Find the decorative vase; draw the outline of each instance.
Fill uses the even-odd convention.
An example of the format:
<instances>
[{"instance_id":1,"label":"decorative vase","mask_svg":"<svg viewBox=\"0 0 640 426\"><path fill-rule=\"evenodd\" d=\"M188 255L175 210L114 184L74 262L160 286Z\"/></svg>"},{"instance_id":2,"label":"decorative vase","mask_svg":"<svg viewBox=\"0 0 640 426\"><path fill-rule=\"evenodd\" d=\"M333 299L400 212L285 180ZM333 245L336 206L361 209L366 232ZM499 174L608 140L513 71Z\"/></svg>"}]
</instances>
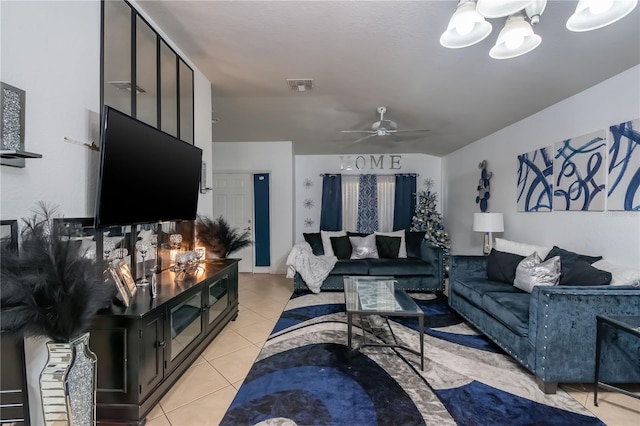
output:
<instances>
[{"instance_id":1,"label":"decorative vase","mask_svg":"<svg viewBox=\"0 0 640 426\"><path fill-rule=\"evenodd\" d=\"M96 422L95 406L96 400L96 356L89 348L89 334L88 332L68 342L47 342L48 360L40 376L40 385L45 423L46 426L62 425L85 426L93 426Z\"/></svg>"}]
</instances>

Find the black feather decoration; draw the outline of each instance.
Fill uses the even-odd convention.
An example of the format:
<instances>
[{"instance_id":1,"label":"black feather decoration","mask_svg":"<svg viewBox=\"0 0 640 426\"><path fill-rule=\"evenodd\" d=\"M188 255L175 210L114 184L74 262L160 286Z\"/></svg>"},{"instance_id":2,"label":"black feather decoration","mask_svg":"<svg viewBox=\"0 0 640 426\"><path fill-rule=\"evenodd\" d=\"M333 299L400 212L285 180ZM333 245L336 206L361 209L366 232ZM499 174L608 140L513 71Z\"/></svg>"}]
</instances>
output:
<instances>
[{"instance_id":1,"label":"black feather decoration","mask_svg":"<svg viewBox=\"0 0 640 426\"><path fill-rule=\"evenodd\" d=\"M104 273L106 263L84 257L85 253L80 253L80 243L70 239L61 224L54 224L53 217L57 211L40 202L32 217L23 220L24 228L21 234L20 254L6 248L2 247L1 267L0 322L3 330L25 336L46 335L55 341L66 342L80 335L89 329L92 318L98 310L106 306L114 294L115 287L111 281L105 281Z\"/></svg>"},{"instance_id":2,"label":"black feather decoration","mask_svg":"<svg viewBox=\"0 0 640 426\"><path fill-rule=\"evenodd\" d=\"M212 252L221 258L225 258L230 254L253 244L250 238L250 232L246 230L243 234L236 228L232 228L222 216L215 220L215 221L205 216L198 215L195 226L198 240Z\"/></svg>"}]
</instances>

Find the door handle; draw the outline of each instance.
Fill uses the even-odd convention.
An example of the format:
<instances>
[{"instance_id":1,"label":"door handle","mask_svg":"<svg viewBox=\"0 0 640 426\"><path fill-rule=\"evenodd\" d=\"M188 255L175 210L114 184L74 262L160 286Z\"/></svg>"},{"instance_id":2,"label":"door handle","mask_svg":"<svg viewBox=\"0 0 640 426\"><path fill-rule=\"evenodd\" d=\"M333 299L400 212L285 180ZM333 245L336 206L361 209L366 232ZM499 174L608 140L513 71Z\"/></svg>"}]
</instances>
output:
<instances>
[{"instance_id":1,"label":"door handle","mask_svg":"<svg viewBox=\"0 0 640 426\"><path fill-rule=\"evenodd\" d=\"M245 230L250 231L251 229L251 227L247 227L242 230Z\"/></svg>"}]
</instances>

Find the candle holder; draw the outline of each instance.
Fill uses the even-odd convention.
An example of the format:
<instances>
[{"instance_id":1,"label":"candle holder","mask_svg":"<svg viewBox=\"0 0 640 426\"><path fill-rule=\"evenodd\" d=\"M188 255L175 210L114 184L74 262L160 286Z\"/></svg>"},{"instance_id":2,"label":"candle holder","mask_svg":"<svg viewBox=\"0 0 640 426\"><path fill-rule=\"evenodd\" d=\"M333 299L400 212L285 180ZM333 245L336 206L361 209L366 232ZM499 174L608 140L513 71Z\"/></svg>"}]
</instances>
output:
<instances>
[{"instance_id":1,"label":"candle holder","mask_svg":"<svg viewBox=\"0 0 640 426\"><path fill-rule=\"evenodd\" d=\"M178 258L180 255L180 251L182 239L182 234L170 234L169 239L171 248L173 253L174 249L176 254L174 260L175 264L169 269L174 272L179 272L182 268L178 264Z\"/></svg>"},{"instance_id":2,"label":"candle holder","mask_svg":"<svg viewBox=\"0 0 640 426\"><path fill-rule=\"evenodd\" d=\"M142 278L135 285L139 287L144 287L149 285L149 282L146 277L146 267L145 260L149 247L148 243L144 241L136 241L136 247L142 259L142 265L143 269Z\"/></svg>"},{"instance_id":3,"label":"candle holder","mask_svg":"<svg viewBox=\"0 0 640 426\"><path fill-rule=\"evenodd\" d=\"M154 254L154 259L153 272L154 274L159 272L158 269L158 236L157 234L153 234L149 243L149 244L153 250Z\"/></svg>"}]
</instances>

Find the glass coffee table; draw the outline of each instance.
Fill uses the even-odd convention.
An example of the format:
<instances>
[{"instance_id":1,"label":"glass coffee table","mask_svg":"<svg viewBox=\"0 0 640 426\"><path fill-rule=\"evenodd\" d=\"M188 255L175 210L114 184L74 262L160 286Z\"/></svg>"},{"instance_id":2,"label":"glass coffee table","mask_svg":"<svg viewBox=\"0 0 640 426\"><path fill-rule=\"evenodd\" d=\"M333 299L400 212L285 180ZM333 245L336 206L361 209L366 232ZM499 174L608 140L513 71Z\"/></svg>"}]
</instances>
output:
<instances>
[{"instance_id":1,"label":"glass coffee table","mask_svg":"<svg viewBox=\"0 0 640 426\"><path fill-rule=\"evenodd\" d=\"M424 313L416 303L403 290L395 288L396 281L393 277L371 276L344 276L344 289L348 330L348 364L351 365L351 357L353 352L366 347L395 347L403 349L420 356L420 369L424 370ZM420 352L399 343L390 326L389 329L393 338L393 343L383 343L367 342L365 329L362 327L362 344L357 348L353 349L353 315L358 315L362 323L362 316L371 316L392 317L417 317L419 324L418 328L420 339Z\"/></svg>"},{"instance_id":2,"label":"glass coffee table","mask_svg":"<svg viewBox=\"0 0 640 426\"><path fill-rule=\"evenodd\" d=\"M631 315L625 316L614 316L596 315L596 348L594 390L594 405L598 407L598 387L624 394L633 398L640 399L640 394L631 392L622 388L605 383L600 380L600 370L602 361L602 346L606 328L616 330L620 333L624 333L633 336L630 338L640 339L640 316L635 316ZM631 359L633 359L634 354L628 354Z\"/></svg>"}]
</instances>

